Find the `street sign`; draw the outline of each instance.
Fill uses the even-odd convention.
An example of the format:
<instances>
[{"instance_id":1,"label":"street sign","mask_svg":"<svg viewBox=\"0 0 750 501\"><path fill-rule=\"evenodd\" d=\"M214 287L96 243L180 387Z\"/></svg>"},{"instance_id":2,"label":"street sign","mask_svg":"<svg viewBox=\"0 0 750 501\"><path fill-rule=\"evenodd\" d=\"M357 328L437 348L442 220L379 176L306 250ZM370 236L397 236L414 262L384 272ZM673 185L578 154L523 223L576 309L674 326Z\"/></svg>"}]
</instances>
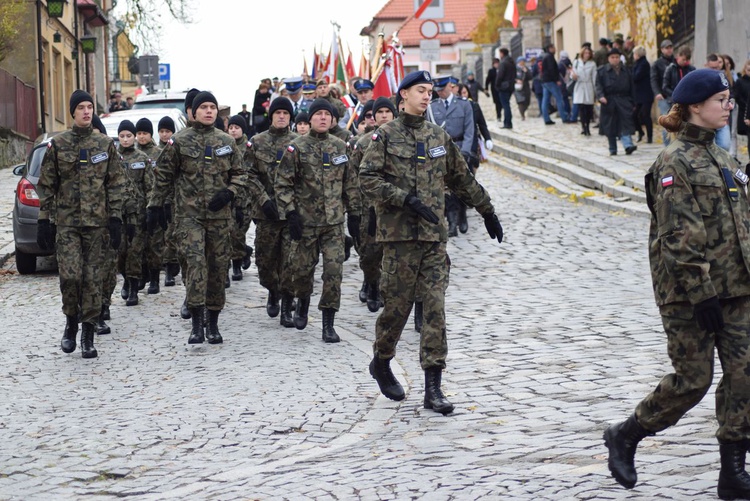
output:
<instances>
[{"instance_id":1,"label":"street sign","mask_svg":"<svg viewBox=\"0 0 750 501\"><path fill-rule=\"evenodd\" d=\"M415 18L420 19L442 19L445 17L444 12L444 3L449 0L414 0Z\"/></svg>"},{"instance_id":2,"label":"street sign","mask_svg":"<svg viewBox=\"0 0 750 501\"><path fill-rule=\"evenodd\" d=\"M420 61L440 61L440 41L437 39L424 39L420 41Z\"/></svg>"},{"instance_id":3,"label":"street sign","mask_svg":"<svg viewBox=\"0 0 750 501\"><path fill-rule=\"evenodd\" d=\"M424 39L432 39L436 38L439 34L439 27L438 23L433 20L424 20L420 26L420 33Z\"/></svg>"},{"instance_id":4,"label":"street sign","mask_svg":"<svg viewBox=\"0 0 750 501\"><path fill-rule=\"evenodd\" d=\"M166 80L167 81L171 80L170 75L170 64L165 64L159 63L158 68L159 80L162 81Z\"/></svg>"}]
</instances>

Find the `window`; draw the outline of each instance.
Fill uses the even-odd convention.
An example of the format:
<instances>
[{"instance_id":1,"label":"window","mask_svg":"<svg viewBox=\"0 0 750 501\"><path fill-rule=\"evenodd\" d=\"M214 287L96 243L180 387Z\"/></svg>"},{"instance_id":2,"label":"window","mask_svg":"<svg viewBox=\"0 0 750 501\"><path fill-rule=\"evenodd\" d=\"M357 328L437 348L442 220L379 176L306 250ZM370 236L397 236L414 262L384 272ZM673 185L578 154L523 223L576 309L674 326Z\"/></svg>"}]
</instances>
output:
<instances>
[{"instance_id":1,"label":"window","mask_svg":"<svg viewBox=\"0 0 750 501\"><path fill-rule=\"evenodd\" d=\"M52 89L54 100L54 114L55 120L64 124L65 122L65 108L63 98L63 75L62 56L60 52L53 48L52 65L52 76L49 88Z\"/></svg>"},{"instance_id":2,"label":"window","mask_svg":"<svg viewBox=\"0 0 750 501\"><path fill-rule=\"evenodd\" d=\"M51 80L51 74L49 66L49 44L46 40L42 42L42 65L41 72L43 80L43 86L45 105L45 116L41 118L46 122L47 117L52 115L52 103Z\"/></svg>"},{"instance_id":3,"label":"window","mask_svg":"<svg viewBox=\"0 0 750 501\"><path fill-rule=\"evenodd\" d=\"M455 34L456 32L455 23L450 21L445 21L447 22L442 22L438 23L440 31L440 34Z\"/></svg>"}]
</instances>

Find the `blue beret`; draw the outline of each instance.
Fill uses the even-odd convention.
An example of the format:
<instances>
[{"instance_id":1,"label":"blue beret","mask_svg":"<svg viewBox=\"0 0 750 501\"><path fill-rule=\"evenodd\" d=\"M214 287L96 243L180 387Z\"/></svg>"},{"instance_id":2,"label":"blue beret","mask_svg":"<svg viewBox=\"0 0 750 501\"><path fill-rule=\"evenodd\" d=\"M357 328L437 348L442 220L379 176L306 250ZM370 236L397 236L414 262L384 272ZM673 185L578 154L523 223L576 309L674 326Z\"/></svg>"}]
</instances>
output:
<instances>
[{"instance_id":1,"label":"blue beret","mask_svg":"<svg viewBox=\"0 0 750 501\"><path fill-rule=\"evenodd\" d=\"M356 82L355 81L354 87L356 91L373 90L374 88L374 84L369 80L363 79Z\"/></svg>"},{"instance_id":2,"label":"blue beret","mask_svg":"<svg viewBox=\"0 0 750 501\"><path fill-rule=\"evenodd\" d=\"M287 91L291 93L295 93L301 89L303 85L303 81L302 77L295 77L291 78L284 78L284 84Z\"/></svg>"},{"instance_id":3,"label":"blue beret","mask_svg":"<svg viewBox=\"0 0 750 501\"><path fill-rule=\"evenodd\" d=\"M453 78L449 75L439 75L435 77L434 84L434 88L437 90L443 89L445 87L451 82L451 78Z\"/></svg>"},{"instance_id":4,"label":"blue beret","mask_svg":"<svg viewBox=\"0 0 750 501\"><path fill-rule=\"evenodd\" d=\"M430 84L434 83L429 72L422 70L417 70L406 75L401 82L398 88L398 91L409 88L415 85L420 84Z\"/></svg>"},{"instance_id":5,"label":"blue beret","mask_svg":"<svg viewBox=\"0 0 750 501\"><path fill-rule=\"evenodd\" d=\"M717 93L725 91L729 89L729 84L725 75L722 71L705 68L692 71L680 80L673 92L672 97L674 103L682 104L686 105L700 103Z\"/></svg>"}]
</instances>

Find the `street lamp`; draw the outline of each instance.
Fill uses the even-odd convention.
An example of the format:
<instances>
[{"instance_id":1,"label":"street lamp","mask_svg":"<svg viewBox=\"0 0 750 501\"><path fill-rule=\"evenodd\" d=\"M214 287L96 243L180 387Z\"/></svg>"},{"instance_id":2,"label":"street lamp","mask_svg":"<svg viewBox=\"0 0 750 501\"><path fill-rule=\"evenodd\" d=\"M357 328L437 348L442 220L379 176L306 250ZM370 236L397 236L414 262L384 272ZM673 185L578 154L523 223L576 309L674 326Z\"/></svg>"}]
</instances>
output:
<instances>
[{"instance_id":1,"label":"street lamp","mask_svg":"<svg viewBox=\"0 0 750 501\"><path fill-rule=\"evenodd\" d=\"M97 37L92 35L85 35L80 38L82 53L88 54L96 52L96 47Z\"/></svg>"},{"instance_id":2,"label":"street lamp","mask_svg":"<svg viewBox=\"0 0 750 501\"><path fill-rule=\"evenodd\" d=\"M55 18L59 18L63 16L64 5L67 3L67 0L47 0L47 9L49 17Z\"/></svg>"}]
</instances>

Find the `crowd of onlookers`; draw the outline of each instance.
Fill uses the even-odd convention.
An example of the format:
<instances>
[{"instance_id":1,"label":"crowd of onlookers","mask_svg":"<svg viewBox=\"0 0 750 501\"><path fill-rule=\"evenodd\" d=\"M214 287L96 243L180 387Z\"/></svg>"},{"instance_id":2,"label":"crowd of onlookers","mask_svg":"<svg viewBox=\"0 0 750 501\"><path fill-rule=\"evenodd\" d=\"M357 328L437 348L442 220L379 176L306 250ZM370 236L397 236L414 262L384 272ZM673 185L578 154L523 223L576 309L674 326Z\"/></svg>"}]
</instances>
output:
<instances>
[{"instance_id":1,"label":"crowd of onlookers","mask_svg":"<svg viewBox=\"0 0 750 501\"><path fill-rule=\"evenodd\" d=\"M116 91L110 94L110 99L108 109L109 112L113 112L127 110L132 109L134 101L133 97L127 97L126 100L123 100L121 91Z\"/></svg>"}]
</instances>

